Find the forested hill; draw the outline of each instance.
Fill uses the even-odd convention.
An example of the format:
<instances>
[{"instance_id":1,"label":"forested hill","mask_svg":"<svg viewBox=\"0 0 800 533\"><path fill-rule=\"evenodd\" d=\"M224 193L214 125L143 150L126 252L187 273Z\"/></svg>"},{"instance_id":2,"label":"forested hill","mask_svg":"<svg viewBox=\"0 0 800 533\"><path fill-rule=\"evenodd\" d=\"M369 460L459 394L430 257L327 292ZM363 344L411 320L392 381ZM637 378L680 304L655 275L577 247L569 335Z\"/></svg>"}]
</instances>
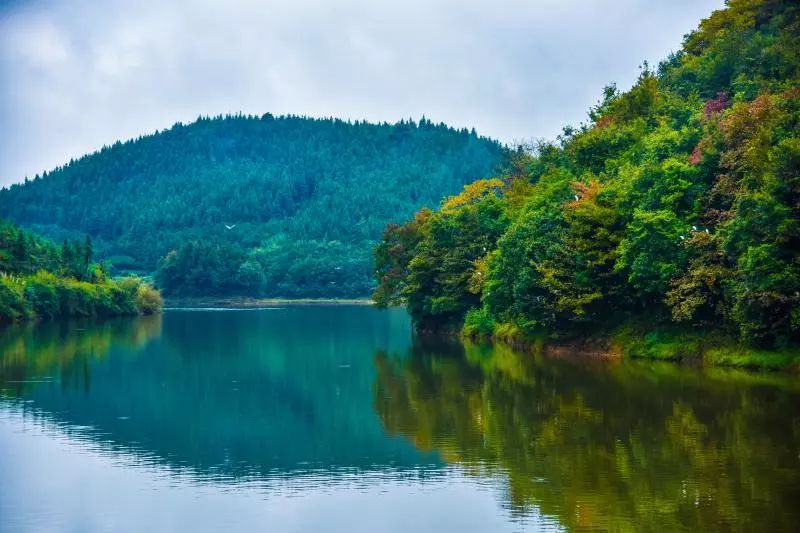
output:
<instances>
[{"instance_id":1,"label":"forested hill","mask_svg":"<svg viewBox=\"0 0 800 533\"><path fill-rule=\"evenodd\" d=\"M464 184L493 172L504 158L502 146L471 131L453 129L426 119L387 124L265 115L261 117L235 116L208 118L102 149L44 175L0 191L0 215L59 241L88 234L94 239L96 260L109 260L115 269L148 273L160 268L156 279L166 294L310 297L349 297L369 295L372 285L372 246L387 222L407 218L421 205L437 206L443 196L457 192Z\"/></svg>"},{"instance_id":2,"label":"forested hill","mask_svg":"<svg viewBox=\"0 0 800 533\"><path fill-rule=\"evenodd\" d=\"M645 317L646 327L683 332L667 351L657 335L648 335L636 350L656 357L679 356L699 351L693 339L716 339L706 333L719 329L753 344L779 346L800 340L800 2L775 0L731 0L686 37L682 49L652 70L645 66L636 85L624 93L609 86L582 128L567 128L556 142L544 143L514 164L502 180L480 180L444 203L437 212L424 210L402 227L389 227L377 252L379 288L374 297L381 303L406 302L417 322L431 328L457 327L465 321L466 332L514 336L601 330Z\"/></svg>"}]
</instances>

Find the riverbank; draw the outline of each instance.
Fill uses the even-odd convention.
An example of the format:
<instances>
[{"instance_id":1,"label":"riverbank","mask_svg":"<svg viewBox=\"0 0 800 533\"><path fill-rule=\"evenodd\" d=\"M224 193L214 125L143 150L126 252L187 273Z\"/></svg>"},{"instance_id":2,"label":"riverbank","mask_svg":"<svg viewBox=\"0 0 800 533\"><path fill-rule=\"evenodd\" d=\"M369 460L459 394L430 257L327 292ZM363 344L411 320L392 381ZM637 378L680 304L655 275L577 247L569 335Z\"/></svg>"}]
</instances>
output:
<instances>
[{"instance_id":1,"label":"riverbank","mask_svg":"<svg viewBox=\"0 0 800 533\"><path fill-rule=\"evenodd\" d=\"M108 317L158 314L162 308L162 299L159 292L143 279L138 277L109 278L101 271L96 272L90 281L63 276L42 270L32 274L23 275L0 273L0 325L58 318Z\"/></svg>"},{"instance_id":2,"label":"riverbank","mask_svg":"<svg viewBox=\"0 0 800 533\"><path fill-rule=\"evenodd\" d=\"M563 339L539 335L529 335L512 326L504 325L496 326L493 334L487 336L471 335L466 336L505 344L515 349L555 357L569 357L582 356L600 359L637 359L666 361L705 366L731 367L755 370L800 372L800 346L794 345L767 349L745 345L721 331L700 331L671 327L646 328L635 324L624 324L613 330Z\"/></svg>"},{"instance_id":3,"label":"riverbank","mask_svg":"<svg viewBox=\"0 0 800 533\"><path fill-rule=\"evenodd\" d=\"M298 299L270 298L228 297L170 297L165 299L164 309L205 308L252 308L301 305L374 305L370 299L327 299L323 298L317 299L310 298Z\"/></svg>"}]
</instances>

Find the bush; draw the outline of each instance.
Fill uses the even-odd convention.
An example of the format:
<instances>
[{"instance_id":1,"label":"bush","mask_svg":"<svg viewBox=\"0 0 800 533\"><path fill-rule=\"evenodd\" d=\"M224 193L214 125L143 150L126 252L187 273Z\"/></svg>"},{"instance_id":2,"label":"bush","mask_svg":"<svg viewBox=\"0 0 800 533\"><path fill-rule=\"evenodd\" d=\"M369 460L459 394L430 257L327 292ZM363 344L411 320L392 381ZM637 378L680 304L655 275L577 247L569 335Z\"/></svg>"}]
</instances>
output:
<instances>
[{"instance_id":1,"label":"bush","mask_svg":"<svg viewBox=\"0 0 800 533\"><path fill-rule=\"evenodd\" d=\"M18 277L5 274L0 274L0 323L9 322L27 318L32 315L30 306L24 297L24 285L21 279Z\"/></svg>"},{"instance_id":2,"label":"bush","mask_svg":"<svg viewBox=\"0 0 800 533\"><path fill-rule=\"evenodd\" d=\"M58 286L60 290L61 315L65 316L76 317L86 317L95 315L96 290L92 284L75 280L71 278L66 278L61 280Z\"/></svg>"},{"instance_id":3,"label":"bush","mask_svg":"<svg viewBox=\"0 0 800 533\"><path fill-rule=\"evenodd\" d=\"M493 334L495 325L494 319L486 306L479 308L472 308L467 312L462 332L465 336L472 337L487 337Z\"/></svg>"},{"instance_id":4,"label":"bush","mask_svg":"<svg viewBox=\"0 0 800 533\"><path fill-rule=\"evenodd\" d=\"M148 284L142 283L138 288L136 293L135 304L140 314L150 315L160 312L163 305L163 301L159 291L158 291Z\"/></svg>"},{"instance_id":5,"label":"bush","mask_svg":"<svg viewBox=\"0 0 800 533\"><path fill-rule=\"evenodd\" d=\"M47 318L51 318L57 316L60 312L60 301L58 288L59 280L54 274L44 271L40 271L25 280L25 298L30 304L35 314L40 317Z\"/></svg>"},{"instance_id":6,"label":"bush","mask_svg":"<svg viewBox=\"0 0 800 533\"><path fill-rule=\"evenodd\" d=\"M143 279L137 276L132 275L120 279L116 282L135 313L144 314L153 314L159 312L163 304L161 296L159 292Z\"/></svg>"}]
</instances>

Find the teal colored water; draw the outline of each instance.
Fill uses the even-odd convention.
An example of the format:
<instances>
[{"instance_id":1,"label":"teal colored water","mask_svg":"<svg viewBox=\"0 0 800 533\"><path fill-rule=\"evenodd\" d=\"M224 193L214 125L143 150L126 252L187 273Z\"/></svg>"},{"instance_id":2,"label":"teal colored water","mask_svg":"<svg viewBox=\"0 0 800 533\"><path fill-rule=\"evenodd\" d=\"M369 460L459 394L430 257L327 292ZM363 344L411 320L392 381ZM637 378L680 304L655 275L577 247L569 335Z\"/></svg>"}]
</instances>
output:
<instances>
[{"instance_id":1,"label":"teal colored water","mask_svg":"<svg viewBox=\"0 0 800 533\"><path fill-rule=\"evenodd\" d=\"M800 521L800 381L797 376L688 368L670 364L607 363L584 358L548 359L496 347L414 336L404 310L381 311L365 306L302 306L248 311L170 311L161 316L98 322L72 321L7 328L0 333L0 531L482 531L572 530L691 531L733 530L794 531Z\"/></svg>"}]
</instances>

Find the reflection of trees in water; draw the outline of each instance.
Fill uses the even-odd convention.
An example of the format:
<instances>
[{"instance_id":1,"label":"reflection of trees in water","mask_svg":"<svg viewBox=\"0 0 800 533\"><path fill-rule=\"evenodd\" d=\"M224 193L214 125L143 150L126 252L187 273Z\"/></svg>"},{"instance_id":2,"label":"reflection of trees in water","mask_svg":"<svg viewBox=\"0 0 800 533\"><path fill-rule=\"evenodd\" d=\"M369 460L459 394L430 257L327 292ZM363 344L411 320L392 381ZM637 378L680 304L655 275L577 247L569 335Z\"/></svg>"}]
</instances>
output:
<instances>
[{"instance_id":1,"label":"reflection of trees in water","mask_svg":"<svg viewBox=\"0 0 800 533\"><path fill-rule=\"evenodd\" d=\"M207 313L168 313L157 323L138 321L90 323L17 330L14 335L0 336L0 347L15 346L14 355L0 358L0 388L6 396L23 398L24 415L47 419L70 431L82 427L81 440L91 441L115 453L134 455L191 473L197 480L224 478L226 482L298 477L339 477L353 471L380 473L390 469L413 471L425 458L404 439L388 439L371 406L374 369L370 358L377 346L394 346L405 351L410 345L409 322L405 314L394 319L364 306L344 310L322 307L279 311ZM144 345L157 336L159 341Z\"/></svg>"},{"instance_id":2,"label":"reflection of trees in water","mask_svg":"<svg viewBox=\"0 0 800 533\"><path fill-rule=\"evenodd\" d=\"M735 372L703 372L672 365L601 364L589 361L557 361L517 354L506 348L419 341L406 359L376 354L375 406L388 432L407 436L419 449L439 451L445 460L460 464L469 472L507 478L508 503L515 512L524 513L534 506L571 529L654 530L792 530L800 516L796 503L800 498L800 392L789 376L758 376Z\"/></svg>"},{"instance_id":3,"label":"reflection of trees in water","mask_svg":"<svg viewBox=\"0 0 800 533\"><path fill-rule=\"evenodd\" d=\"M102 320L87 320L56 321L8 327L0 331L0 395L18 396L42 382L57 378L64 388L88 388L91 382L90 365L91 360L104 359L113 348L134 352L161 334L161 315L143 317Z\"/></svg>"}]
</instances>

